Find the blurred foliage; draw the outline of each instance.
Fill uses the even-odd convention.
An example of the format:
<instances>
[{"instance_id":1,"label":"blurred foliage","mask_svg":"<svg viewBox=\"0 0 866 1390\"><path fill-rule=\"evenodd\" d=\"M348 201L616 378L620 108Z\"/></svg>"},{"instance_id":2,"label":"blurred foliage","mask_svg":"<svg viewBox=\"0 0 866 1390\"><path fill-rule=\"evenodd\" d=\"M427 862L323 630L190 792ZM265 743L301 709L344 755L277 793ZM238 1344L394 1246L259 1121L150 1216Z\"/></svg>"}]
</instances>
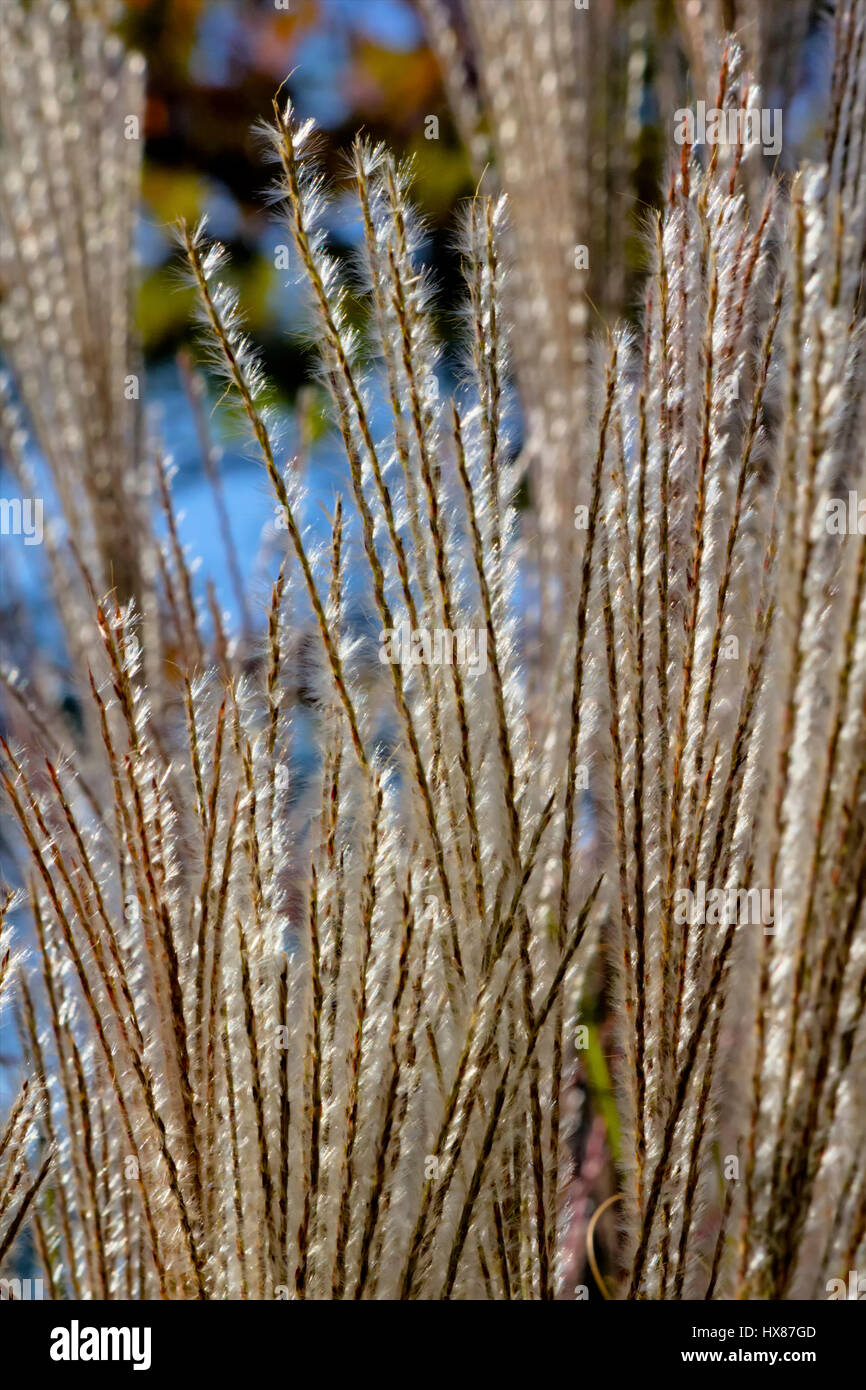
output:
<instances>
[{"instance_id":1,"label":"blurred foliage","mask_svg":"<svg viewBox=\"0 0 866 1390\"><path fill-rule=\"evenodd\" d=\"M207 212L213 233L227 245L254 338L260 346L266 368L288 397L307 379L310 358L298 298L274 265L274 246L281 240L261 196L271 177L260 155L253 127L270 113L275 88L291 73L285 89L303 116L314 115L323 131L322 157L330 178L345 178L345 155L359 128L416 161L415 197L430 232L428 259L447 302L454 292L459 266L451 235L454 205L474 188L469 163L447 109L437 65L409 0L294 0L289 10L275 8L274 0L126 0L122 27L126 41L144 54L148 69L138 323L147 360L158 361L191 343L191 296L176 286L170 226L180 216L193 221ZM358 234L350 213L335 211L331 247L337 255L348 255ZM425 139L425 117L438 116L438 139Z\"/></svg>"}]
</instances>

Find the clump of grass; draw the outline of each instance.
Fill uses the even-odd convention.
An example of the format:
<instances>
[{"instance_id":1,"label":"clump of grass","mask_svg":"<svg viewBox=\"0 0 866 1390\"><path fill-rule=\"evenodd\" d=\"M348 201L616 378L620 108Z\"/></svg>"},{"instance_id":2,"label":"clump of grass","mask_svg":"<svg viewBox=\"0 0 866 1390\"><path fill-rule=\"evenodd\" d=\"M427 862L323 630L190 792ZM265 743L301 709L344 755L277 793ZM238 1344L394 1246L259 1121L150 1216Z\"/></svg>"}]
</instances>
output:
<instances>
[{"instance_id":1,"label":"clump of grass","mask_svg":"<svg viewBox=\"0 0 866 1390\"><path fill-rule=\"evenodd\" d=\"M187 274L197 292L203 344L273 489L287 544L258 638L248 612L238 640L200 610L174 509L170 468L154 445L151 471L166 523L164 541L146 532L130 591L110 589L110 526L55 543L55 575L72 574L76 605L60 605L81 675L78 737L57 732L42 671L3 674L7 726L0 765L22 890L0 912L0 1000L12 998L24 1064L0 1138L0 1253L10 1252L27 1221L53 1298L549 1298L573 1294L591 1170L607 1170L621 1223L601 1292L634 1298L819 1296L825 1279L853 1264L866 1236L862 1136L866 623L864 539L827 531L826 499L865 485L856 443L864 423L862 274L865 228L863 5L841 5L826 162L786 183L771 178L756 206L743 146L680 152L663 214L649 225L650 267L641 334L611 332L604 348L584 513L557 583L561 641L541 714L533 698L519 586L528 565L514 502L521 474L508 430L509 331L504 199L475 196L464 213L465 385L444 401L409 173L381 146L357 140L349 169L364 232L358 275L349 279L328 251L314 128L278 96L264 138L276 170L274 197L306 286L321 375L349 468L323 544L310 537L302 482L284 453L240 307L206 226L177 228ZM618 1112L577 1144L566 1119L582 1054L581 1004L612 996ZM473 633L485 660L396 661L388 639L405 627L422 657L434 634ZM783 897L770 923L690 910L719 891ZM732 40L720 52L717 106L758 101ZM36 950L12 955L6 919L26 908ZM367 302L374 356L351 325L349 295ZM19 418L7 392L3 430L23 471ZM364 605L364 627L348 612L349 568ZM581 772L590 769L592 816L583 817ZM373 425L379 395L391 408L386 427ZM312 729L314 772L300 771Z\"/></svg>"},{"instance_id":2,"label":"clump of grass","mask_svg":"<svg viewBox=\"0 0 866 1390\"><path fill-rule=\"evenodd\" d=\"M847 1196L861 1122L857 1117L858 936L863 931L864 607L864 544L861 535L828 535L827 503L841 483L863 489L862 461L852 447L852 428L863 411L862 347L863 179L853 177L838 144L863 140L846 122L863 98L863 67L849 62L862 6L839 11L840 64L825 168L798 174L789 191L773 181L752 213L736 185L744 149L714 150L703 168L685 148L656 237L640 360L618 388L602 575L612 736L621 942L612 952L623 1009L623 1080L634 1141L627 1197L631 1296L813 1296L863 1241L862 1215ZM717 106L757 102L733 44L723 54ZM676 909L699 890L722 890L738 910L702 919ZM779 897L775 919L743 925L740 894L760 888ZM833 1234L815 1257L839 1203Z\"/></svg>"},{"instance_id":3,"label":"clump of grass","mask_svg":"<svg viewBox=\"0 0 866 1390\"><path fill-rule=\"evenodd\" d=\"M482 634L485 663L379 664L372 679L345 616L346 535L338 504L327 554L314 551L304 530L302 492L285 468L237 302L222 280L223 254L201 228L179 230L211 357L248 426L283 515L290 549L273 590L266 640L254 653L232 648L201 621L174 516L169 473L157 458L157 481L168 526L158 565L155 669L181 668L153 701L137 605L102 599L94 609L99 646L90 650L89 698L100 744L86 750L96 795L83 793L77 753L42 749L19 687L23 734L5 749L1 778L31 864L24 872L43 948L40 972L20 971L23 1046L42 1110L29 1116L31 1136L52 1149L44 1237L57 1295L172 1297L447 1297L508 1288L550 1293L556 1237L556 1197L548 1176L559 1138L546 1121L536 1054L549 1045L553 1018L599 895L577 850L563 849L576 890L555 933L546 930L541 873L557 791L533 783L519 666L513 473L504 419L507 346L501 327L503 274L496 247L504 207L479 198L467 214L464 242L473 345L465 401L438 401L428 288L415 263L418 236L403 171L382 148L357 143L352 170L365 224L365 272L393 414L390 435L373 435L370 390L344 310L347 289L324 245L311 130L280 104L268 136L280 169L278 194L310 291L323 370L348 460L369 597L380 630ZM297 716L290 698L290 602L319 637L302 677L315 690L318 767L312 786L295 787ZM528 1202L522 1165L529 1154L536 1174Z\"/></svg>"}]
</instances>

